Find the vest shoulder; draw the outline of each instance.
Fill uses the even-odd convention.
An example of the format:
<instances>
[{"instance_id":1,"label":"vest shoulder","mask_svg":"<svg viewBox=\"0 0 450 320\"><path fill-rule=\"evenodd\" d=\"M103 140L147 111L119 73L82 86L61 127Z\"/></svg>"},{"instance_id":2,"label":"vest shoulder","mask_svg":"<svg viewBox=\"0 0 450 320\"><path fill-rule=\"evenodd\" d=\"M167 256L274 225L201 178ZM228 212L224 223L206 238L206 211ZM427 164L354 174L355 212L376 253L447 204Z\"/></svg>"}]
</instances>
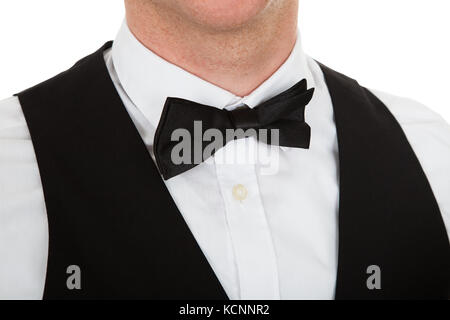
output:
<instances>
[{"instance_id":1,"label":"vest shoulder","mask_svg":"<svg viewBox=\"0 0 450 320\"><path fill-rule=\"evenodd\" d=\"M65 96L72 94L77 92L79 86L72 85L76 83L74 82L80 83L80 79L84 77L88 81L88 74L86 73L83 74L83 64L81 59L81 65L79 61L74 65L68 69L63 71L56 75L48 79L36 84L32 87L28 88L17 94L20 100L24 95L34 94L34 96L44 100L53 96L55 97L61 94Z\"/></svg>"},{"instance_id":2,"label":"vest shoulder","mask_svg":"<svg viewBox=\"0 0 450 320\"><path fill-rule=\"evenodd\" d=\"M416 101L375 90L370 90L379 100L383 102L388 109L393 115L402 128L416 153L423 154L422 158L432 158L441 159L449 162L445 167L450 170L450 126L440 115L424 105Z\"/></svg>"},{"instance_id":3,"label":"vest shoulder","mask_svg":"<svg viewBox=\"0 0 450 320\"><path fill-rule=\"evenodd\" d=\"M104 69L106 69L103 54L105 50L111 47L112 42L108 42L95 52L77 61L73 66L49 79L42 82L17 94L19 96L19 100L22 101L22 98L29 95L36 99L37 98L42 102L54 100L69 96L79 96L79 94L84 89L94 87L96 86L95 79L98 79L98 74L103 74Z\"/></svg>"},{"instance_id":4,"label":"vest shoulder","mask_svg":"<svg viewBox=\"0 0 450 320\"><path fill-rule=\"evenodd\" d=\"M368 89L380 100L381 100L395 117L399 123L403 125L423 123L440 123L444 125L447 125L446 121L437 113L421 103L411 99L403 97L401 97L378 90Z\"/></svg>"}]
</instances>

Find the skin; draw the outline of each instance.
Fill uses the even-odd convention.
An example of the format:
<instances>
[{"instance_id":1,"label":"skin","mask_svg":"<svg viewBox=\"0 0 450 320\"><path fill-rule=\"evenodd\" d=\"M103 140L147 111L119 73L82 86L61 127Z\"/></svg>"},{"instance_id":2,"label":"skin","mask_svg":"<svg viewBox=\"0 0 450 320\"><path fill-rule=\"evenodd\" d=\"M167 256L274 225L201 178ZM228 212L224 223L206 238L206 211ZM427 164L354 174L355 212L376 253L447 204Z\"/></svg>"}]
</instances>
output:
<instances>
[{"instance_id":1,"label":"skin","mask_svg":"<svg viewBox=\"0 0 450 320\"><path fill-rule=\"evenodd\" d=\"M295 43L297 26L298 0L125 0L127 22L131 31L143 45L166 60L205 80L210 82L239 96L245 96L249 94L276 71L288 57Z\"/></svg>"}]
</instances>

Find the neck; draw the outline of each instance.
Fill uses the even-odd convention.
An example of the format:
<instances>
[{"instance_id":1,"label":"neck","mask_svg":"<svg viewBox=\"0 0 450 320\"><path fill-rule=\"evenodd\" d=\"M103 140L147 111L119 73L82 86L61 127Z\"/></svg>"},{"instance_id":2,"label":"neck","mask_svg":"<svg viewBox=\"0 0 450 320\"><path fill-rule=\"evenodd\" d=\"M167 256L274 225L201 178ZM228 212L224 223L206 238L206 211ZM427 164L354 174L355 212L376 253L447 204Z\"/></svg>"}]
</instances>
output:
<instances>
[{"instance_id":1,"label":"neck","mask_svg":"<svg viewBox=\"0 0 450 320\"><path fill-rule=\"evenodd\" d=\"M217 29L207 28L191 22L161 5L156 4L152 1L126 1L127 21L130 30L143 45L166 60L205 80L231 92L239 96L244 96L249 94L276 71L288 57L295 43L297 28L297 1L283 1L283 5L277 4L271 5L251 21L233 29Z\"/></svg>"}]
</instances>

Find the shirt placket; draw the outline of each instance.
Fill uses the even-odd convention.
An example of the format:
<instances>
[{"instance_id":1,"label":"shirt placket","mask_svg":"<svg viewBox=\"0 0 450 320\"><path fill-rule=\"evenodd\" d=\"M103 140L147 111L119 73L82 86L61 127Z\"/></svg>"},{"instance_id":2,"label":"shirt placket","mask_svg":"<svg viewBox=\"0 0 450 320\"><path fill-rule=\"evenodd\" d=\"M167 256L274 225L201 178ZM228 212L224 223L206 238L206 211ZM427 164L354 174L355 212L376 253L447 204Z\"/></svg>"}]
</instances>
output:
<instances>
[{"instance_id":1,"label":"shirt placket","mask_svg":"<svg viewBox=\"0 0 450 320\"><path fill-rule=\"evenodd\" d=\"M238 275L241 299L280 299L276 256L270 230L266 217L259 188L255 166L255 150L258 143L252 138L246 138L230 142L216 153L214 157L218 181L225 206L226 218L231 238Z\"/></svg>"}]
</instances>

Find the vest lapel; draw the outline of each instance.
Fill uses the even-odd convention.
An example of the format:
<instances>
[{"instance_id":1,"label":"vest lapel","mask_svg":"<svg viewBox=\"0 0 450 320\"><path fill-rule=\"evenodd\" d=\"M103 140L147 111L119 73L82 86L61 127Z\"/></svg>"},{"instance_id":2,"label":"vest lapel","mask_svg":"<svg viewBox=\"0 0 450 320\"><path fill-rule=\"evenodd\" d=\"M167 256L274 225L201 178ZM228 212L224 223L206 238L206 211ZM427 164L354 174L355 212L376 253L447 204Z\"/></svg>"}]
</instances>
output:
<instances>
[{"instance_id":1,"label":"vest lapel","mask_svg":"<svg viewBox=\"0 0 450 320\"><path fill-rule=\"evenodd\" d=\"M44 298L51 299L132 298L169 299L227 299L226 295L219 282L173 201L150 156L113 85L104 62L103 51L112 45L108 43L98 51L77 63L73 68L48 81L44 84L21 93L19 97L29 126L38 161L46 201L50 236L47 275ZM82 273L82 290L68 290L66 268L71 265L79 265Z\"/></svg>"},{"instance_id":2,"label":"vest lapel","mask_svg":"<svg viewBox=\"0 0 450 320\"><path fill-rule=\"evenodd\" d=\"M400 126L382 102L355 81L322 65L323 70L333 103L338 138L340 171L339 248L339 257L336 295L336 299L431 299L438 298L445 299L449 297L450 257L449 241L439 209L427 179ZM366 283L369 276L367 268L373 265L380 267L381 275L381 289L369 290Z\"/></svg>"}]
</instances>

